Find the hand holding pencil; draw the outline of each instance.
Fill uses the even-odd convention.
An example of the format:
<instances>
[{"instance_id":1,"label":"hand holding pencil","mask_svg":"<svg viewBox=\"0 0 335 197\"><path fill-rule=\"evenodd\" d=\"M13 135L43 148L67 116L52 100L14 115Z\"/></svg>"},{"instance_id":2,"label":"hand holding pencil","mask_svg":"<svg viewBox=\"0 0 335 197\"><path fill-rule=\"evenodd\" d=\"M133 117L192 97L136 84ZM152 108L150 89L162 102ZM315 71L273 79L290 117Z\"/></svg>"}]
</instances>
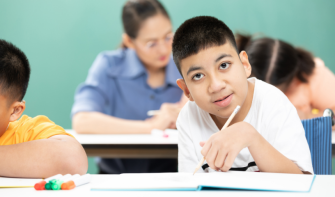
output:
<instances>
[{"instance_id":1,"label":"hand holding pencil","mask_svg":"<svg viewBox=\"0 0 335 197\"><path fill-rule=\"evenodd\" d=\"M170 103L165 103L161 106L160 110L151 110L147 112L148 117L149 116L154 116L152 117L147 119L146 122L147 122L151 125L152 129L157 129L164 130L168 128L173 129L177 128L176 127L176 121L181 108L180 108L178 104Z\"/></svg>"},{"instance_id":2,"label":"hand holding pencil","mask_svg":"<svg viewBox=\"0 0 335 197\"><path fill-rule=\"evenodd\" d=\"M221 130L222 131L227 128L230 123L234 117L238 112L240 108L240 106L237 106L231 115L226 122ZM205 158L204 156L197 166L193 174L194 175L200 168L203 164L205 160Z\"/></svg>"}]
</instances>

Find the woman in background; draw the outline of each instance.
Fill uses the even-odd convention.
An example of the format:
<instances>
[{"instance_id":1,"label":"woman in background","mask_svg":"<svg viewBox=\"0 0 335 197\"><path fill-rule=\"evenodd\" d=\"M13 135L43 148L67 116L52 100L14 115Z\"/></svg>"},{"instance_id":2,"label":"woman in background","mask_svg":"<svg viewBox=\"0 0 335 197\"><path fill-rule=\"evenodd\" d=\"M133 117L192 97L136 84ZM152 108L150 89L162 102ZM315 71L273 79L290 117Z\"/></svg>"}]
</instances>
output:
<instances>
[{"instance_id":1,"label":"woman in background","mask_svg":"<svg viewBox=\"0 0 335 197\"><path fill-rule=\"evenodd\" d=\"M160 2L156 0L130 0L123 6L122 19L124 29L123 40L123 48L113 51L106 51L99 54L91 67L86 81L78 87L75 97L75 101L71 112L73 129L79 133L88 134L150 134L152 129L160 129L175 128L175 123L179 112L186 99L181 104L182 92L176 84L176 80L181 77L171 57L173 33L171 21L167 12ZM173 159L101 159L98 165L101 173L111 173L115 174L124 173L167 172L177 172L177 160ZM160 110L157 115L151 118L146 113L150 110Z\"/></svg>"},{"instance_id":2,"label":"woman in background","mask_svg":"<svg viewBox=\"0 0 335 197\"><path fill-rule=\"evenodd\" d=\"M323 61L319 58L315 57L309 52L300 48L296 48L284 41L268 38L251 39L251 36L245 36L238 34L236 40L239 51L245 50L249 57L249 61L252 67L252 75L257 78L273 85L283 91L296 108L301 119L307 119L322 116L325 109L329 108L335 111L335 75L325 66Z\"/></svg>"}]
</instances>

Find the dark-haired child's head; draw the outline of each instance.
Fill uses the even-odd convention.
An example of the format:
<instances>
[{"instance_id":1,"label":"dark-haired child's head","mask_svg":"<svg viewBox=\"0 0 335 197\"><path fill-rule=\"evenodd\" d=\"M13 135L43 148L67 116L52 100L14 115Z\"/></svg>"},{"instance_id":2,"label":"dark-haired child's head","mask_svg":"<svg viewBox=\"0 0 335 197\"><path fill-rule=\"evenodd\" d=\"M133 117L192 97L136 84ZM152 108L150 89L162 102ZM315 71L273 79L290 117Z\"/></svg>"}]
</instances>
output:
<instances>
[{"instance_id":1,"label":"dark-haired child's head","mask_svg":"<svg viewBox=\"0 0 335 197\"><path fill-rule=\"evenodd\" d=\"M0 39L0 137L6 130L9 122L17 120L21 115L25 108L25 102L23 101L28 85L30 74L30 68L28 60L24 53L14 45L4 40Z\"/></svg>"},{"instance_id":2,"label":"dark-haired child's head","mask_svg":"<svg viewBox=\"0 0 335 197\"><path fill-rule=\"evenodd\" d=\"M219 118L228 118L231 114L237 105L241 105L242 109L248 94L249 87L247 79L251 72L251 67L248 61L247 54L244 52L238 53L233 33L223 22L213 17L205 16L199 16L185 21L177 30L175 34L172 47L174 60L183 78L178 80L177 83L191 101L195 101L200 108Z\"/></svg>"},{"instance_id":3,"label":"dark-haired child's head","mask_svg":"<svg viewBox=\"0 0 335 197\"><path fill-rule=\"evenodd\" d=\"M311 75L314 69L315 65L312 54L300 48L296 48L290 44L281 40L269 38L263 37L265 38L252 39L252 36L237 34L236 40L238 47L239 51L245 50L249 56L249 60L253 68L252 75L259 79L276 86L284 92L286 91L289 85L293 79L295 77L305 84L307 81L307 76Z\"/></svg>"}]
</instances>

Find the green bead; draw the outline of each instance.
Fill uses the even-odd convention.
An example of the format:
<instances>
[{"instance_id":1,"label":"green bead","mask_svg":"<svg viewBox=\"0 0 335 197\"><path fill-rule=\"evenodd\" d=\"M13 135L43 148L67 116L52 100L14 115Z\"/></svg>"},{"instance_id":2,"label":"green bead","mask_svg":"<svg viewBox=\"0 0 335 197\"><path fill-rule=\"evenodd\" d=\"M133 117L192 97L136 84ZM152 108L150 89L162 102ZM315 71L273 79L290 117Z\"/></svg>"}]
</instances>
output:
<instances>
[{"instance_id":1,"label":"green bead","mask_svg":"<svg viewBox=\"0 0 335 197\"><path fill-rule=\"evenodd\" d=\"M45 186L46 191L47 190L51 190L51 183L46 183Z\"/></svg>"},{"instance_id":2,"label":"green bead","mask_svg":"<svg viewBox=\"0 0 335 197\"><path fill-rule=\"evenodd\" d=\"M58 180L57 181L52 184L51 183L51 188L54 190L60 190L61 189L61 185L63 182L64 181Z\"/></svg>"},{"instance_id":3,"label":"green bead","mask_svg":"<svg viewBox=\"0 0 335 197\"><path fill-rule=\"evenodd\" d=\"M57 180L55 179L53 179L48 182L52 184L56 183Z\"/></svg>"}]
</instances>

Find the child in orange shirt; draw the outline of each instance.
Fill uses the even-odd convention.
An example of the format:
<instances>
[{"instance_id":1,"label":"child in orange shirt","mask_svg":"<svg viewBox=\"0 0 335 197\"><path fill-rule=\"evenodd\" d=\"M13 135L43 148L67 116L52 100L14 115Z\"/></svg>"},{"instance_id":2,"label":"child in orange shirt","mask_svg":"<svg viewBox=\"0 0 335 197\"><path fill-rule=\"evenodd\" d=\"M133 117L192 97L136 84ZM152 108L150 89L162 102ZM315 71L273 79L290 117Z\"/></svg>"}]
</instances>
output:
<instances>
[{"instance_id":1,"label":"child in orange shirt","mask_svg":"<svg viewBox=\"0 0 335 197\"><path fill-rule=\"evenodd\" d=\"M88 167L86 154L81 145L61 127L56 125L45 116L39 116L32 118L25 115L18 121L25 109L25 101L22 100L26 92L29 80L30 72L30 68L29 63L24 53L12 44L0 39L0 176L13 177L45 178L57 174L85 174Z\"/></svg>"}]
</instances>

